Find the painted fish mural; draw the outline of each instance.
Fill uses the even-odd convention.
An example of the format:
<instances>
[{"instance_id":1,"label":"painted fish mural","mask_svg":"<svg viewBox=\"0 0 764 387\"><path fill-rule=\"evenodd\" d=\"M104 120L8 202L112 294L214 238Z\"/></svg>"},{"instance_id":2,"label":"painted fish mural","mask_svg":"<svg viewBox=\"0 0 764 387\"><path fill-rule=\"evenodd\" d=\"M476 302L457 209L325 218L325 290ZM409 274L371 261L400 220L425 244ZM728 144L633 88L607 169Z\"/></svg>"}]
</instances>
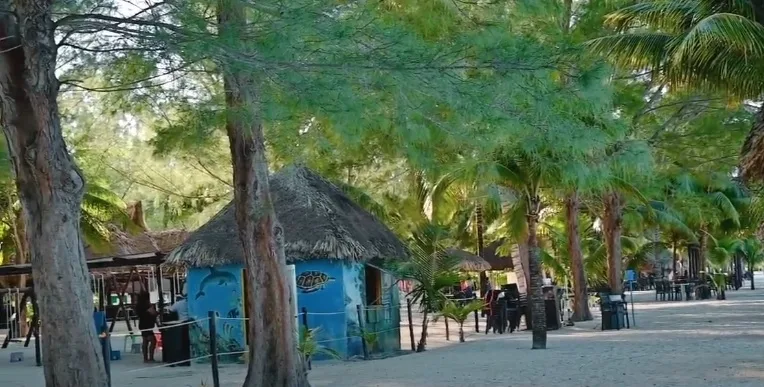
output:
<instances>
[{"instance_id":1,"label":"painted fish mural","mask_svg":"<svg viewBox=\"0 0 764 387\"><path fill-rule=\"evenodd\" d=\"M210 273L202 279L199 286L199 290L195 297L196 300L205 295L205 289L211 286L225 286L238 283L235 276L229 272L225 271L221 271L214 268L215 267L209 267Z\"/></svg>"},{"instance_id":2,"label":"painted fish mural","mask_svg":"<svg viewBox=\"0 0 764 387\"><path fill-rule=\"evenodd\" d=\"M336 279L327 274L319 271L304 271L296 277L296 287L301 290L302 293L312 293L322 289L330 282L334 281Z\"/></svg>"}]
</instances>

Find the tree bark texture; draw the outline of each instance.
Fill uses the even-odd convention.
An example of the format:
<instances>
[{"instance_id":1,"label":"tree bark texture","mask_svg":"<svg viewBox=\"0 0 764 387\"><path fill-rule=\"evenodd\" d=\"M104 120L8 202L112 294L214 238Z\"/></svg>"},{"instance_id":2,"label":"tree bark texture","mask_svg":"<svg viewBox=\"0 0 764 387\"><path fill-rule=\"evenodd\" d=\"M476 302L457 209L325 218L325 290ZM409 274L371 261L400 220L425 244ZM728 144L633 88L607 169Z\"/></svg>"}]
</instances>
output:
<instances>
[{"instance_id":1,"label":"tree bark texture","mask_svg":"<svg viewBox=\"0 0 764 387\"><path fill-rule=\"evenodd\" d=\"M672 270L675 280L678 275L677 271L678 257L677 246L677 242L674 240L672 243Z\"/></svg>"},{"instance_id":2,"label":"tree bark texture","mask_svg":"<svg viewBox=\"0 0 764 387\"><path fill-rule=\"evenodd\" d=\"M583 257L579 232L579 200L578 195L575 191L567 197L565 201L566 217L566 227L568 250L570 257L572 276L572 281L574 298L572 320L575 321L586 321L594 319L589 309L586 277L584 268Z\"/></svg>"},{"instance_id":3,"label":"tree bark texture","mask_svg":"<svg viewBox=\"0 0 764 387\"><path fill-rule=\"evenodd\" d=\"M758 182L764 181L764 106L761 106L755 116L753 125L746 139L742 148L740 160L740 166L741 174L745 180L757 181Z\"/></svg>"},{"instance_id":4,"label":"tree bark texture","mask_svg":"<svg viewBox=\"0 0 764 387\"><path fill-rule=\"evenodd\" d=\"M604 207L603 226L608 262L608 284L613 294L621 294L622 290L622 248L621 244L622 224L622 200L619 193L615 192L610 192L604 196Z\"/></svg>"},{"instance_id":5,"label":"tree bark texture","mask_svg":"<svg viewBox=\"0 0 764 387\"><path fill-rule=\"evenodd\" d=\"M420 339L417 344L416 348L416 352L423 352L426 350L428 331L429 321L428 312L425 310L423 314L421 334Z\"/></svg>"},{"instance_id":6,"label":"tree bark texture","mask_svg":"<svg viewBox=\"0 0 764 387\"><path fill-rule=\"evenodd\" d=\"M300 387L309 386L304 363L297 351L294 332L296 328L293 316L295 297L286 279L283 230L277 221L270 195L268 162L265 155L264 136L255 81L251 72L237 68L224 60L222 64L226 105L226 129L232 154L235 216L246 262L248 287L249 333L249 361L244 387ZM241 35L247 28L246 11L239 0L219 0L218 5L219 34L228 38ZM226 42L235 41L227 38Z\"/></svg>"},{"instance_id":7,"label":"tree bark texture","mask_svg":"<svg viewBox=\"0 0 764 387\"><path fill-rule=\"evenodd\" d=\"M477 255L482 258L484 257L484 223L482 207L479 203L475 208L476 220L477 248ZM485 295L487 291L488 279L485 271L480 271L479 277L480 295L483 296Z\"/></svg>"},{"instance_id":8,"label":"tree bark texture","mask_svg":"<svg viewBox=\"0 0 764 387\"><path fill-rule=\"evenodd\" d=\"M0 116L8 145L22 211L26 243L32 266L32 274L41 317L41 344L46 387L108 386L108 381L92 316L93 307L84 252L80 234L80 205L84 191L84 179L67 150L62 133L57 103L58 81L55 75L56 49L51 11L52 0L1 0L0 5Z\"/></svg>"},{"instance_id":9,"label":"tree bark texture","mask_svg":"<svg viewBox=\"0 0 764 387\"><path fill-rule=\"evenodd\" d=\"M538 240L537 233L537 229L539 216L540 200L537 196L530 199L530 210L526 217L528 229L528 235L527 239L529 255L530 289L530 295L529 300L531 312L532 326L532 349L545 349L547 341L546 321L545 304L543 292L543 279Z\"/></svg>"}]
</instances>

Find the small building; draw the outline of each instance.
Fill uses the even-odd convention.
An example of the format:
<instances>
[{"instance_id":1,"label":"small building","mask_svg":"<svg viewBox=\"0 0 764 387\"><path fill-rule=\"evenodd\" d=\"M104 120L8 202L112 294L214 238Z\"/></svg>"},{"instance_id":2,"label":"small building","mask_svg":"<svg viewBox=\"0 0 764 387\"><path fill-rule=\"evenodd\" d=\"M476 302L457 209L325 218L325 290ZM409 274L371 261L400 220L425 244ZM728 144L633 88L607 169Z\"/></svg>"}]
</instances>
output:
<instances>
[{"instance_id":1,"label":"small building","mask_svg":"<svg viewBox=\"0 0 764 387\"><path fill-rule=\"evenodd\" d=\"M400 316L399 297L394 276L380 269L383 260L404 259L408 253L406 248L388 227L355 203L337 187L307 168L292 165L273 175L270 181L272 197L277 218L283 230L287 263L294 266L298 310L307 310L308 327L316 330L316 341L345 358L362 355L358 309L359 304L366 332L376 332L373 352L392 352L400 349ZM217 341L220 353L244 351L247 344L245 319L248 315L245 308L246 280L243 252L238 237L233 205L231 202L208 222L190 235L186 241L167 256L166 265L187 267L187 294L190 316L195 319L204 319L211 310L219 316ZM209 331L207 321L192 325L191 336L193 357L209 354Z\"/></svg>"}]
</instances>

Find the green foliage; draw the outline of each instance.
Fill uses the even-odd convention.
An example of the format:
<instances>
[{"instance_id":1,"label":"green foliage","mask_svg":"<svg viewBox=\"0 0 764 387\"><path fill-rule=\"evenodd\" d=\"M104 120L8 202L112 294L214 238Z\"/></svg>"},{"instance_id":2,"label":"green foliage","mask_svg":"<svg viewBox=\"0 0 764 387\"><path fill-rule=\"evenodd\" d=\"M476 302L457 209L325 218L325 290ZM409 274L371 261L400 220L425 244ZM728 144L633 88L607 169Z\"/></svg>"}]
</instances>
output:
<instances>
[{"instance_id":1,"label":"green foliage","mask_svg":"<svg viewBox=\"0 0 764 387\"><path fill-rule=\"evenodd\" d=\"M297 351L305 361L308 361L317 355L325 355L335 359L340 359L341 355L336 351L328 347L322 345L316 340L317 334L321 328L319 327L310 329L301 325Z\"/></svg>"},{"instance_id":2,"label":"green foliage","mask_svg":"<svg viewBox=\"0 0 764 387\"><path fill-rule=\"evenodd\" d=\"M434 224L424 223L413 233L410 248L412 253L410 260L400 265L396 270L399 277L405 279L413 281L414 285L408 295L413 304L421 306L423 312L433 313L441 309L446 301L444 290L459 282L460 276L457 270L458 260L453 257L443 253L447 242L448 234L445 228Z\"/></svg>"},{"instance_id":3,"label":"green foliage","mask_svg":"<svg viewBox=\"0 0 764 387\"><path fill-rule=\"evenodd\" d=\"M450 319L456 322L459 326L463 326L464 322L476 311L480 311L484 306L483 300L475 300L471 302L463 304L458 304L452 300L448 300L443 305L438 313L438 317Z\"/></svg>"}]
</instances>

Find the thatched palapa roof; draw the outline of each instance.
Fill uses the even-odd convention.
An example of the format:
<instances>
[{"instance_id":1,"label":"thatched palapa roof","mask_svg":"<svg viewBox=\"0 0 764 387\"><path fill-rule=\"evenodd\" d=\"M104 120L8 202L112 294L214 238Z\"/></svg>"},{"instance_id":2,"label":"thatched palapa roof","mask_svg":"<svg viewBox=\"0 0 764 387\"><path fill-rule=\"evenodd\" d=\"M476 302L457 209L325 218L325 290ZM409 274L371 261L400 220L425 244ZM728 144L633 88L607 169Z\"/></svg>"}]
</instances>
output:
<instances>
[{"instance_id":1,"label":"thatched palapa roof","mask_svg":"<svg viewBox=\"0 0 764 387\"><path fill-rule=\"evenodd\" d=\"M286 259L290 262L312 259L336 259L354 261L361 261L385 259L402 259L408 256L407 249L388 227L355 203L337 187L303 166L289 166L273 175L270 180L272 198L277 218L283 229ZM167 256L166 264L201 267L243 262L243 250L239 242L233 204L231 202L208 222L192 233L186 241Z\"/></svg>"},{"instance_id":2,"label":"thatched palapa roof","mask_svg":"<svg viewBox=\"0 0 764 387\"><path fill-rule=\"evenodd\" d=\"M487 261L480 257L464 250L450 248L443 251L447 255L459 259L458 269L465 271L484 271L491 270L491 265Z\"/></svg>"},{"instance_id":3,"label":"thatched palapa roof","mask_svg":"<svg viewBox=\"0 0 764 387\"><path fill-rule=\"evenodd\" d=\"M488 262L490 266L490 270L502 271L505 270L514 270L513 257L518 255L517 246L513 246L512 251L509 255L503 255L498 252L501 246L505 244L505 240L500 240L492 243L485 247L483 254L484 260Z\"/></svg>"},{"instance_id":4,"label":"thatched palapa roof","mask_svg":"<svg viewBox=\"0 0 764 387\"><path fill-rule=\"evenodd\" d=\"M115 224L108 225L110 236L109 245L98 249L91 246L85 246L86 259L94 259L103 257L122 256L150 253L166 253L176 248L189 236L189 232L182 229L177 229L158 231L152 231L147 227L141 200L128 205L126 211L137 232L132 232Z\"/></svg>"},{"instance_id":5,"label":"thatched palapa roof","mask_svg":"<svg viewBox=\"0 0 764 387\"><path fill-rule=\"evenodd\" d=\"M157 252L166 253L172 250L178 246L188 237L189 233L185 230L144 231L133 234L114 228L110 231L111 235L110 245L107 251L102 250L94 251L93 249L86 247L85 251L87 259L92 259L110 256L122 256L146 253L152 253Z\"/></svg>"}]
</instances>

